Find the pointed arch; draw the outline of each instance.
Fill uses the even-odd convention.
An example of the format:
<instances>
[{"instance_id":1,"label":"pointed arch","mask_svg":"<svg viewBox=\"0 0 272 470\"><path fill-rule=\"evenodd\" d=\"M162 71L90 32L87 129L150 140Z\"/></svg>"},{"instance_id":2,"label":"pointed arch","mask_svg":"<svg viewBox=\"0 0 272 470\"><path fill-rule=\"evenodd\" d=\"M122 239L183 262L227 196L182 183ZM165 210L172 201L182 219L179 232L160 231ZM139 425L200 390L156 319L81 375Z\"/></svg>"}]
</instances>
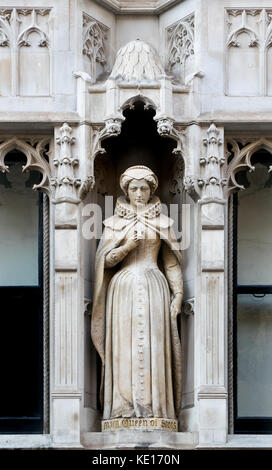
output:
<instances>
[{"instance_id":1,"label":"pointed arch","mask_svg":"<svg viewBox=\"0 0 272 470\"><path fill-rule=\"evenodd\" d=\"M243 26L241 27L236 29L235 31L231 32L227 40L227 44L228 46L239 47L240 45L238 41L238 38L240 34L246 33L249 37L249 41L248 46L251 47L258 46L259 44L259 39L255 31L248 26Z\"/></svg>"},{"instance_id":2,"label":"pointed arch","mask_svg":"<svg viewBox=\"0 0 272 470\"><path fill-rule=\"evenodd\" d=\"M145 96L140 93L140 94L134 96L125 101L120 108L120 109L122 113L127 109L134 109L135 107L135 103L140 101L140 102L144 103L144 108L145 110L152 109L156 112L160 104L155 104L155 102L149 98Z\"/></svg>"}]
</instances>

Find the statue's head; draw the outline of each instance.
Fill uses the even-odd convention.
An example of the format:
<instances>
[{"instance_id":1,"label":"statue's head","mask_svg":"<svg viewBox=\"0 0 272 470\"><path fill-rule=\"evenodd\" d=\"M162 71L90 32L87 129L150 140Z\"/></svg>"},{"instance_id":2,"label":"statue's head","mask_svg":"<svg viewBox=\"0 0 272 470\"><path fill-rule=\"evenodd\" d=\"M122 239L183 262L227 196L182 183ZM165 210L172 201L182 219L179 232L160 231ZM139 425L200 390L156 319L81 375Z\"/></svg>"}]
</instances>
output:
<instances>
[{"instance_id":1,"label":"statue's head","mask_svg":"<svg viewBox=\"0 0 272 470\"><path fill-rule=\"evenodd\" d=\"M129 168L121 175L120 180L120 184L121 188L132 205L139 206L147 204L150 199L156 190L158 185L158 180L155 174L148 167L144 166L134 166Z\"/></svg>"}]
</instances>

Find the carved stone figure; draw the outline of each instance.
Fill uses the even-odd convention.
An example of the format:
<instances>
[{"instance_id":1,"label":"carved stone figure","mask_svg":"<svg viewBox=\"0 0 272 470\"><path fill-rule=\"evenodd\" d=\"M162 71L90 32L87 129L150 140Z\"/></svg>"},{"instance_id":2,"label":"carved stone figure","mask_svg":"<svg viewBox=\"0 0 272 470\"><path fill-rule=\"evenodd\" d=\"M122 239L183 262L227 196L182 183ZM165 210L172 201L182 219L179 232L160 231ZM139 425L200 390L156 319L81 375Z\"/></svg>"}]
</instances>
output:
<instances>
[{"instance_id":1,"label":"carved stone figure","mask_svg":"<svg viewBox=\"0 0 272 470\"><path fill-rule=\"evenodd\" d=\"M181 402L181 346L177 326L177 316L181 310L183 288L180 250L172 227L173 221L161 213L161 204L159 199L154 193L158 185L157 176L146 166L134 166L129 168L121 175L120 185L125 195L118 198L114 215L104 221L105 228L96 255L94 299L92 318L92 340L102 360L101 400L103 405L103 419L134 418L134 426L149 422L148 418L157 418L154 422L158 422L160 418L175 420L179 413ZM147 418L141 422L135 418ZM131 420L118 420L127 423Z\"/></svg>"}]
</instances>

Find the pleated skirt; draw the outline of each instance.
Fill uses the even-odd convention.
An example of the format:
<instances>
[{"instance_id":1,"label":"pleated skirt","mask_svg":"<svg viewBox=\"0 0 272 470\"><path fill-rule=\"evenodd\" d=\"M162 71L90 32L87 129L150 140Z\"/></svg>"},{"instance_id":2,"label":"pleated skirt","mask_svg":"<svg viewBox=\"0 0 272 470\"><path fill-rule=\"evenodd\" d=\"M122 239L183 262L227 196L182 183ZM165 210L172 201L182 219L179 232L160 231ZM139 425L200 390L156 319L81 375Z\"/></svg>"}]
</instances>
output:
<instances>
[{"instance_id":1,"label":"pleated skirt","mask_svg":"<svg viewBox=\"0 0 272 470\"><path fill-rule=\"evenodd\" d=\"M142 270L125 268L115 274L109 285L107 295L106 318L105 355L104 400L104 419L120 417L158 417L175 419L172 377L171 352L170 305L170 293L168 283L164 275L159 268L147 269Z\"/></svg>"}]
</instances>

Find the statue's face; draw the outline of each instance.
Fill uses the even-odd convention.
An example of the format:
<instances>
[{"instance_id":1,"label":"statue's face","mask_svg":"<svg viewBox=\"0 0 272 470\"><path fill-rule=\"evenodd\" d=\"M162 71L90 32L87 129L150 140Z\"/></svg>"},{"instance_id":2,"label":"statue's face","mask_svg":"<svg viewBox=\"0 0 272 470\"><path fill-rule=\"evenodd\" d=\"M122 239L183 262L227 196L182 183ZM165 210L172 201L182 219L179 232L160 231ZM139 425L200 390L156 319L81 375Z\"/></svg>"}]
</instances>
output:
<instances>
[{"instance_id":1,"label":"statue's face","mask_svg":"<svg viewBox=\"0 0 272 470\"><path fill-rule=\"evenodd\" d=\"M151 193L149 184L143 179L138 180L134 179L129 183L128 190L128 197L130 201L131 204L136 207L147 204L150 198Z\"/></svg>"}]
</instances>

